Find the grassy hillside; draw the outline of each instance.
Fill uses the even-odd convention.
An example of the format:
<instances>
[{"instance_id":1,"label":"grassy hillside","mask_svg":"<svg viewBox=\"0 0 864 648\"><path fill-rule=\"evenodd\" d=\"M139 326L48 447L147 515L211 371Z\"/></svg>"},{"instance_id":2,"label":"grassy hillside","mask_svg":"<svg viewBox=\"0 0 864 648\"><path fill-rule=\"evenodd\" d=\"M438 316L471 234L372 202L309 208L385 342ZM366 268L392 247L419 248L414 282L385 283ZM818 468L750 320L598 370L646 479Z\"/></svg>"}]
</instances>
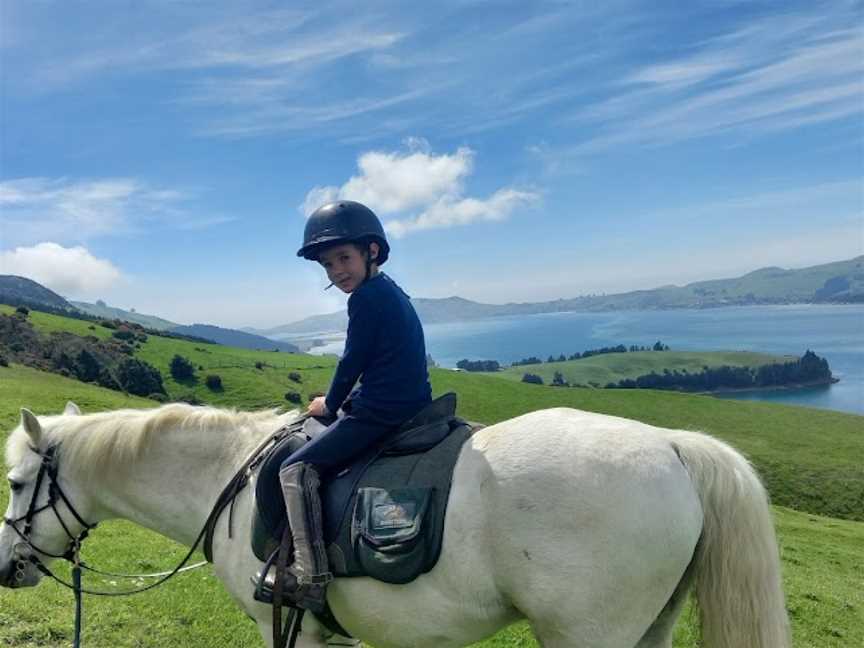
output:
<instances>
[{"instance_id":1,"label":"grassy hillside","mask_svg":"<svg viewBox=\"0 0 864 648\"><path fill-rule=\"evenodd\" d=\"M460 393L462 416L493 422L536 408L565 404L637 418L659 424L709 429L739 446L748 445L778 465L793 458L799 468L780 471L787 481L774 482L775 500L783 498L775 489L786 488L797 479L828 496L821 481L827 474L806 473L802 466L850 472L853 458L862 456L861 418L799 408L718 401L710 398L661 393L621 393L592 390L555 390L446 371L435 371L432 376L436 393L451 389ZM864 524L821 517L778 507L774 512L781 542L785 585L797 648L845 647L864 644L864 575L860 563L860 548L864 543ZM199 647L260 646L257 631L229 599L207 568L183 576L151 593L130 599L85 599L85 645L133 648L170 646ZM17 422L19 406L27 405L39 413L57 413L71 397L87 411L125 407L151 407L152 402L15 365L0 370L0 442ZM24 648L69 646L72 630L72 595L47 581L35 589L18 591L0 590L0 644ZM85 557L92 565L119 571L158 570L171 567L184 553L178 545L122 521L103 524L86 544ZM536 646L526 625L515 625L475 648L516 648ZM685 613L676 632L675 648L696 646L694 627ZM861 469L859 465L849 487L861 486ZM0 482L0 503L9 496L6 481ZM323 370L305 368L305 373L318 372L326 379Z\"/></svg>"},{"instance_id":2,"label":"grassy hillside","mask_svg":"<svg viewBox=\"0 0 864 648\"><path fill-rule=\"evenodd\" d=\"M244 407L250 409L273 407L286 403L284 396L287 391L295 391L306 401L310 392L326 390L331 372L336 362L335 358L276 352L262 352L221 345L186 341L174 338L150 335L134 356L155 366L162 374L166 390L171 398L195 396L198 400L216 405ZM28 317L36 330L44 334L62 330L82 336L92 335L100 339L109 339L114 331L92 322L32 311ZM195 379L178 382L171 377L170 362L176 353L190 360L196 369ZM214 392L206 387L205 380L210 373L222 377L223 390ZM301 383L289 380L288 373L302 371ZM0 313L8 314L14 311L12 307L0 305Z\"/></svg>"},{"instance_id":3,"label":"grassy hillside","mask_svg":"<svg viewBox=\"0 0 864 648\"><path fill-rule=\"evenodd\" d=\"M786 362L798 359L793 356L776 356L751 352L719 352L645 351L601 354L575 360L508 367L498 372L487 374L506 379L520 381L526 372L541 376L547 385L551 383L555 372L561 372L565 380L572 385L601 386L627 378L634 379L640 376L654 372L662 374L664 369L699 373L704 367L737 366L755 367L776 362Z\"/></svg>"}]
</instances>

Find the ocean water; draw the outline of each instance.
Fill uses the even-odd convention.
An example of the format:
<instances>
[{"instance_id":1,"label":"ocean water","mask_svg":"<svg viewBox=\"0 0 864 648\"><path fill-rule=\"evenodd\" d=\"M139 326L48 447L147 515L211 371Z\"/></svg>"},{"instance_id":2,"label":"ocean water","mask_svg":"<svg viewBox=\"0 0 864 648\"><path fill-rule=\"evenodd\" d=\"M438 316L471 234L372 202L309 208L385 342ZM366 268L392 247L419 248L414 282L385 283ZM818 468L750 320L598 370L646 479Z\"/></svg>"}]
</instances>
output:
<instances>
[{"instance_id":1,"label":"ocean water","mask_svg":"<svg viewBox=\"0 0 864 648\"><path fill-rule=\"evenodd\" d=\"M703 310L641 311L606 313L562 313L494 318L474 321L424 325L428 352L440 367L454 367L460 359L491 359L506 364L531 356L543 358L617 344L649 346L659 340L676 350L741 350L801 356L808 349L827 359L839 383L817 389L729 394L723 398L773 401L864 414L864 306L795 305L740 307ZM314 352L341 353L345 336L334 336Z\"/></svg>"}]
</instances>

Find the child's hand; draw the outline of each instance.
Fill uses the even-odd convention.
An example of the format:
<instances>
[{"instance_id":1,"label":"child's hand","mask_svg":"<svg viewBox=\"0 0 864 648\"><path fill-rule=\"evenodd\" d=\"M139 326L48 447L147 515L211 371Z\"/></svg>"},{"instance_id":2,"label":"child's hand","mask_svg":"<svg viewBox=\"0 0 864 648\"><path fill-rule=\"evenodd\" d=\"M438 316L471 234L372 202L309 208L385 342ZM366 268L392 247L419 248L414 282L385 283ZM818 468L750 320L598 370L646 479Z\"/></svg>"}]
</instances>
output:
<instances>
[{"instance_id":1,"label":"child's hand","mask_svg":"<svg viewBox=\"0 0 864 648\"><path fill-rule=\"evenodd\" d=\"M328 413L325 402L325 396L319 396L312 400L307 409L308 414L314 417L325 417Z\"/></svg>"}]
</instances>

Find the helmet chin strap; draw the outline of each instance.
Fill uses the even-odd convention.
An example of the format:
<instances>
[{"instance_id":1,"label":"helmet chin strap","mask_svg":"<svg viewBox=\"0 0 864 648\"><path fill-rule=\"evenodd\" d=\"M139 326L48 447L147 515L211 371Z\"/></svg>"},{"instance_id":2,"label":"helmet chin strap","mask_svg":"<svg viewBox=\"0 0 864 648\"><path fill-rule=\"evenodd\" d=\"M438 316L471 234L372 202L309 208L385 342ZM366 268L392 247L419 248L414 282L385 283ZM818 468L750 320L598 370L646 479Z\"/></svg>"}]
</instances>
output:
<instances>
[{"instance_id":1,"label":"helmet chin strap","mask_svg":"<svg viewBox=\"0 0 864 648\"><path fill-rule=\"evenodd\" d=\"M366 258L365 266L366 270L364 280L364 282L370 278L371 272L371 266L374 260L372 257L371 243L367 243L366 250L367 251Z\"/></svg>"}]
</instances>

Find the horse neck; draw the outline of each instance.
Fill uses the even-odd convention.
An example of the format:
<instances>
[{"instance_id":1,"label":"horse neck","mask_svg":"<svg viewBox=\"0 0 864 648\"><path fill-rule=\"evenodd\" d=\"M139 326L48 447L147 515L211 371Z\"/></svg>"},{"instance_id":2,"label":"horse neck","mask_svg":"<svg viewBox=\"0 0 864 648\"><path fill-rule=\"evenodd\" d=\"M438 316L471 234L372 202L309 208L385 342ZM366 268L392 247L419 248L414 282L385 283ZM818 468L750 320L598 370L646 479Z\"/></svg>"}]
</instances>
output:
<instances>
[{"instance_id":1,"label":"horse neck","mask_svg":"<svg viewBox=\"0 0 864 648\"><path fill-rule=\"evenodd\" d=\"M94 484L92 495L97 501L102 512L99 519L114 518L126 519L158 532L183 544L191 545L197 537L219 494L245 459L245 445L236 443L237 429L210 428L203 430L167 431L148 442L147 448L137 460L121 470L106 471L102 483ZM258 439L279 426L275 417L273 422L264 421L254 434L248 435L250 452Z\"/></svg>"}]
</instances>

